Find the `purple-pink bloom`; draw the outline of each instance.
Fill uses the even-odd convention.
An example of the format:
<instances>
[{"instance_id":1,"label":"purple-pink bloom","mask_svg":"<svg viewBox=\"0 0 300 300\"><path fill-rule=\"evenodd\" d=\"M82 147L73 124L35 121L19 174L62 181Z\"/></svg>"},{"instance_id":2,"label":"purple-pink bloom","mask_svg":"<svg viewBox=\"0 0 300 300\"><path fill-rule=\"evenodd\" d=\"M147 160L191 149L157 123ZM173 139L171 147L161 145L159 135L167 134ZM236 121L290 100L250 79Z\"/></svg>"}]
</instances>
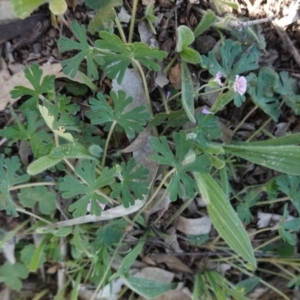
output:
<instances>
[{"instance_id":1,"label":"purple-pink bloom","mask_svg":"<svg viewBox=\"0 0 300 300\"><path fill-rule=\"evenodd\" d=\"M213 81L219 84L219 86L223 87L224 84L223 84L221 80L222 76L222 73L219 71L218 71Z\"/></svg>"},{"instance_id":2,"label":"purple-pink bloom","mask_svg":"<svg viewBox=\"0 0 300 300\"><path fill-rule=\"evenodd\" d=\"M170 90L169 92L168 90L166 94L166 99L170 99L169 98L171 94Z\"/></svg>"},{"instance_id":3,"label":"purple-pink bloom","mask_svg":"<svg viewBox=\"0 0 300 300\"><path fill-rule=\"evenodd\" d=\"M208 110L210 109L207 109L205 106L202 110L202 113L205 114L210 114L212 113Z\"/></svg>"},{"instance_id":4,"label":"purple-pink bloom","mask_svg":"<svg viewBox=\"0 0 300 300\"><path fill-rule=\"evenodd\" d=\"M236 78L234 83L233 86L234 91L240 94L241 95L242 95L246 92L247 86L247 81L245 77L243 76L236 75Z\"/></svg>"}]
</instances>

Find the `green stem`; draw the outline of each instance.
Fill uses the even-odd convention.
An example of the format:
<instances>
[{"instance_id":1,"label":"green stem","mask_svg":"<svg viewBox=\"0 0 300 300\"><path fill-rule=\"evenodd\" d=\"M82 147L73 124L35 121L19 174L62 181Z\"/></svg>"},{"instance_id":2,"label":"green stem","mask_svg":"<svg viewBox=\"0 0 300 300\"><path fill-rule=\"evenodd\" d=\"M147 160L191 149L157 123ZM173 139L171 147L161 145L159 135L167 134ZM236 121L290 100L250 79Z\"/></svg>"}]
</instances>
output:
<instances>
[{"instance_id":1,"label":"green stem","mask_svg":"<svg viewBox=\"0 0 300 300\"><path fill-rule=\"evenodd\" d=\"M131 17L131 21L129 31L128 43L132 43L132 40L134 28L136 16L138 1L139 0L133 0L133 3Z\"/></svg>"},{"instance_id":2,"label":"green stem","mask_svg":"<svg viewBox=\"0 0 300 300\"><path fill-rule=\"evenodd\" d=\"M52 223L49 221L41 217L39 217L39 216L24 209L19 207L18 207L15 209L19 212L26 214L42 221L46 223L47 224L51 225Z\"/></svg>"},{"instance_id":3,"label":"green stem","mask_svg":"<svg viewBox=\"0 0 300 300\"><path fill-rule=\"evenodd\" d=\"M233 131L233 134L237 131L250 116L258 107L256 105L255 107L251 109L243 119L235 128Z\"/></svg>"},{"instance_id":4,"label":"green stem","mask_svg":"<svg viewBox=\"0 0 300 300\"><path fill-rule=\"evenodd\" d=\"M14 186L9 188L9 191L25 188L36 186L55 186L58 184L55 182L37 182L35 183L30 183L18 185Z\"/></svg>"},{"instance_id":5,"label":"green stem","mask_svg":"<svg viewBox=\"0 0 300 300\"><path fill-rule=\"evenodd\" d=\"M255 206L261 205L265 205L272 204L284 201L290 200L290 198L288 197L281 197L283 198L279 198L274 200L261 201L255 204Z\"/></svg>"},{"instance_id":6,"label":"green stem","mask_svg":"<svg viewBox=\"0 0 300 300\"><path fill-rule=\"evenodd\" d=\"M176 170L174 167L173 169L169 171L163 179L160 184L157 188L153 194L147 202L141 211L138 213L137 214L134 219L136 219L141 213L147 209L155 198L162 187L165 183L166 181Z\"/></svg>"},{"instance_id":7,"label":"green stem","mask_svg":"<svg viewBox=\"0 0 300 300\"><path fill-rule=\"evenodd\" d=\"M124 44L127 44L126 36L125 35L121 24L116 14L115 21L116 25L118 29L120 36Z\"/></svg>"},{"instance_id":8,"label":"green stem","mask_svg":"<svg viewBox=\"0 0 300 300\"><path fill-rule=\"evenodd\" d=\"M133 59L132 62L134 66L136 66L141 76L145 92L147 104L149 112L151 116L152 119L153 117L153 112L152 108L151 101L150 97L147 83L145 75L143 70L139 62Z\"/></svg>"},{"instance_id":9,"label":"green stem","mask_svg":"<svg viewBox=\"0 0 300 300\"><path fill-rule=\"evenodd\" d=\"M168 64L163 71L164 74L166 75L171 67L172 67L173 64L177 58L177 56L175 55Z\"/></svg>"},{"instance_id":10,"label":"green stem","mask_svg":"<svg viewBox=\"0 0 300 300\"><path fill-rule=\"evenodd\" d=\"M167 101L166 96L162 88L159 88L160 93L163 100L164 107L165 109L165 111L168 115L170 112L170 110L168 106L168 102L167 104L168 100Z\"/></svg>"},{"instance_id":11,"label":"green stem","mask_svg":"<svg viewBox=\"0 0 300 300\"><path fill-rule=\"evenodd\" d=\"M283 297L283 299L289 300L289 298L279 290L267 282L260 278L259 277L259 281L264 285L275 292ZM254 275L246 270L239 267L239 266L228 261L228 264L232 265L232 267L249 276L249 277L253 277Z\"/></svg>"},{"instance_id":12,"label":"green stem","mask_svg":"<svg viewBox=\"0 0 300 300\"><path fill-rule=\"evenodd\" d=\"M107 152L110 140L112 134L115 126L117 124L115 120L114 120L112 124L108 133L108 135L106 141L104 150L103 155L101 166L103 168L104 168L107 154Z\"/></svg>"}]
</instances>

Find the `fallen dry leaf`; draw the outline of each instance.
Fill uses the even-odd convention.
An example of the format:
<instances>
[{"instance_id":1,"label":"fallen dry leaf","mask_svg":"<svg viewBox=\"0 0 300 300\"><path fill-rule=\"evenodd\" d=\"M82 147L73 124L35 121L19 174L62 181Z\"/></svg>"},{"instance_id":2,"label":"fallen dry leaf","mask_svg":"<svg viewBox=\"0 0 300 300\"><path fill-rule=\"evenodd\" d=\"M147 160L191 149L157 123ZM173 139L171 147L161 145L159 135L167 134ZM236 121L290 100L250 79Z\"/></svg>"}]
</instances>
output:
<instances>
[{"instance_id":1,"label":"fallen dry leaf","mask_svg":"<svg viewBox=\"0 0 300 300\"><path fill-rule=\"evenodd\" d=\"M23 71L17 73L11 76L7 68L6 64L2 62L2 69L0 72L0 80L1 84L0 95L0 111L3 111L8 104L16 102L19 99L12 99L10 95L10 91L16 86L23 86L28 88L32 88L32 87L29 81L27 80ZM43 78L47 75L56 75L60 72L62 68L60 64L59 63L55 64L42 66L39 67L43 70Z\"/></svg>"},{"instance_id":2,"label":"fallen dry leaf","mask_svg":"<svg viewBox=\"0 0 300 300\"><path fill-rule=\"evenodd\" d=\"M169 80L170 82L176 90L182 89L181 88L181 82L180 65L178 64L176 65L170 69L169 76Z\"/></svg>"},{"instance_id":3,"label":"fallen dry leaf","mask_svg":"<svg viewBox=\"0 0 300 300\"><path fill-rule=\"evenodd\" d=\"M207 215L201 218L193 219L188 219L181 216L180 215L177 219L176 225L176 229L186 234L187 235L198 235L210 233L212 224L210 219Z\"/></svg>"},{"instance_id":4,"label":"fallen dry leaf","mask_svg":"<svg viewBox=\"0 0 300 300\"><path fill-rule=\"evenodd\" d=\"M17 19L13 12L13 8L12 4L10 0L1 0L0 3L0 23L6 22L10 20Z\"/></svg>"},{"instance_id":5,"label":"fallen dry leaf","mask_svg":"<svg viewBox=\"0 0 300 300\"><path fill-rule=\"evenodd\" d=\"M155 0L142 0L142 4L145 5L149 5L153 4L154 5L155 4Z\"/></svg>"},{"instance_id":6,"label":"fallen dry leaf","mask_svg":"<svg viewBox=\"0 0 300 300\"><path fill-rule=\"evenodd\" d=\"M131 19L131 15L129 14L128 13L124 7L121 7L120 12L118 14L119 21L125 23L129 23L130 19Z\"/></svg>"},{"instance_id":7,"label":"fallen dry leaf","mask_svg":"<svg viewBox=\"0 0 300 300\"><path fill-rule=\"evenodd\" d=\"M12 99L10 95L10 91L16 86L23 86L28 88L32 88L31 83L27 80L23 71L18 72L11 76L8 70L6 63L2 60L1 64L2 64L0 75L1 88L0 91L0 111L3 111L8 104L13 104L20 98L16 99ZM43 72L42 78L48 75L54 75L58 78L63 77L79 83L84 84L84 82L81 78L79 71L74 78L72 78L62 72L62 68L59 62L55 64L47 65L40 66Z\"/></svg>"},{"instance_id":8,"label":"fallen dry leaf","mask_svg":"<svg viewBox=\"0 0 300 300\"><path fill-rule=\"evenodd\" d=\"M188 273L192 274L193 273L192 270L179 259L177 257L170 254L161 254L151 253L153 254L149 254L150 259L151 259L157 264L163 263L167 265L169 269L176 271Z\"/></svg>"}]
</instances>

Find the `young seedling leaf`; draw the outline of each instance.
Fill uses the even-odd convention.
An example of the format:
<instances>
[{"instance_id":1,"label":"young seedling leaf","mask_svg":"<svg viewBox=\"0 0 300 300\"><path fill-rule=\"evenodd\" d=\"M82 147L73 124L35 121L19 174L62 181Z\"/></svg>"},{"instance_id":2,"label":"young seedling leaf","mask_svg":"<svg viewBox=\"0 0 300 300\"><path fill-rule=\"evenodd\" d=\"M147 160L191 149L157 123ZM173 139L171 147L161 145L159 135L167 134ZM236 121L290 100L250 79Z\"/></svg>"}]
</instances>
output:
<instances>
[{"instance_id":1,"label":"young seedling leaf","mask_svg":"<svg viewBox=\"0 0 300 300\"><path fill-rule=\"evenodd\" d=\"M189 47L185 47L181 53L180 51L180 56L183 61L193 64L199 64L201 61L201 57L199 53L195 50Z\"/></svg>"},{"instance_id":2,"label":"young seedling leaf","mask_svg":"<svg viewBox=\"0 0 300 300\"><path fill-rule=\"evenodd\" d=\"M29 0L12 0L13 10L14 8L14 14L18 17L22 19L26 18L28 16L41 5L48 2L49 4L49 8L52 13L56 15L60 15L64 14L67 8L67 4L66 4L65 0Z\"/></svg>"},{"instance_id":3,"label":"young seedling leaf","mask_svg":"<svg viewBox=\"0 0 300 300\"><path fill-rule=\"evenodd\" d=\"M211 106L211 111L212 113L216 113L223 109L229 102L233 100L236 94L233 90L231 90L231 89L224 93L221 92L216 99L212 107ZM238 106L240 106L239 104Z\"/></svg>"},{"instance_id":4,"label":"young seedling leaf","mask_svg":"<svg viewBox=\"0 0 300 300\"><path fill-rule=\"evenodd\" d=\"M59 163L62 159L60 158L54 158L48 155L46 156L41 157L34 161L28 166L27 171L28 174L33 176L39 174L48 169L49 169Z\"/></svg>"},{"instance_id":5,"label":"young seedling leaf","mask_svg":"<svg viewBox=\"0 0 300 300\"><path fill-rule=\"evenodd\" d=\"M47 261L46 258L45 252L43 251L44 245L44 243L41 243L42 245L41 249L36 248L33 244L29 244L24 247L21 252L21 259L22 261L27 267L31 272L34 272L40 267Z\"/></svg>"},{"instance_id":6,"label":"young seedling leaf","mask_svg":"<svg viewBox=\"0 0 300 300\"><path fill-rule=\"evenodd\" d=\"M67 4L65 0L49 0L49 8L52 13L56 15L62 15L66 12L67 8Z\"/></svg>"},{"instance_id":7,"label":"young seedling leaf","mask_svg":"<svg viewBox=\"0 0 300 300\"><path fill-rule=\"evenodd\" d=\"M78 50L80 51L77 54L68 59L62 61L61 63L64 68L63 70L65 74L69 75L73 78L75 77L82 61L86 58L87 64L87 72L88 76L95 80L98 79L98 74L97 65L103 63L103 59L100 54L98 50L93 47L90 47L87 41L86 30L84 25L79 25L77 21L74 21L70 24L74 34L78 40L77 42L66 37L61 37L58 41L58 47L62 53L67 51Z\"/></svg>"},{"instance_id":8,"label":"young seedling leaf","mask_svg":"<svg viewBox=\"0 0 300 300\"><path fill-rule=\"evenodd\" d=\"M62 198L72 198L76 196L81 197L69 206L69 211L73 212L73 216L76 217L84 216L88 213L87 208L89 203L91 204L90 213L99 216L102 210L99 202L104 204L108 203L107 202L105 194L101 192L101 189L106 187L110 185L115 181L114 177L115 171L112 169L104 168L101 173L100 176L96 176L96 170L97 162L93 161L83 160L80 166L75 167L75 173L81 178L79 180L70 175L65 176L59 184L59 189L62 193Z\"/></svg>"},{"instance_id":9,"label":"young seedling leaf","mask_svg":"<svg viewBox=\"0 0 300 300\"><path fill-rule=\"evenodd\" d=\"M93 157L87 149L81 145L77 143L68 143L66 144L60 145L56 147L50 152L49 156L53 158L58 158L63 159L70 158L85 159L89 159L98 160L94 157Z\"/></svg>"},{"instance_id":10,"label":"young seedling leaf","mask_svg":"<svg viewBox=\"0 0 300 300\"><path fill-rule=\"evenodd\" d=\"M28 276L28 271L24 265L18 262L14 264L10 264L9 262L5 262L0 268L0 281L3 282L10 288L17 291L20 291L22 287L22 283L21 279L26 279Z\"/></svg>"},{"instance_id":11,"label":"young seedling leaf","mask_svg":"<svg viewBox=\"0 0 300 300\"><path fill-rule=\"evenodd\" d=\"M47 0L30 0L32 1L24 0L11 0L11 2L13 6L14 14L18 17L22 19L26 18L28 16L41 5L47 2L45 1Z\"/></svg>"},{"instance_id":12,"label":"young seedling leaf","mask_svg":"<svg viewBox=\"0 0 300 300\"><path fill-rule=\"evenodd\" d=\"M155 137L151 140L151 146L154 151L158 152L158 154L152 156L152 159L160 164L167 165L175 169L173 176L169 184L168 189L172 201L176 200L178 196L182 198L185 192L186 197L192 198L197 190L197 186L195 180L186 172L197 171L206 173L209 171L210 161L206 155L197 156L192 149L194 141L186 138L186 134L183 130L178 133L176 131L173 135L175 146L175 156L172 152L169 147L167 140L164 136L159 139Z\"/></svg>"},{"instance_id":13,"label":"young seedling leaf","mask_svg":"<svg viewBox=\"0 0 300 300\"><path fill-rule=\"evenodd\" d=\"M102 56L104 60L101 64L102 68L106 71L108 77L112 79L116 79L120 85L122 81L127 68L131 64L135 65L136 60L137 61L150 70L159 71L160 69L159 65L154 61L155 59L160 61L167 56L166 52L159 50L156 48L151 48L145 44L140 42L136 42L131 44L124 44L119 37L113 34L103 31L100 34L101 40L97 40L95 43L97 48L101 51Z\"/></svg>"},{"instance_id":14,"label":"young seedling leaf","mask_svg":"<svg viewBox=\"0 0 300 300\"><path fill-rule=\"evenodd\" d=\"M32 208L38 203L39 210L42 214L49 215L53 213L55 211L56 207L56 197L55 193L49 191L46 187L42 186L37 186L35 187L30 187L21 189L20 193L18 193L18 198L22 204L26 207Z\"/></svg>"},{"instance_id":15,"label":"young seedling leaf","mask_svg":"<svg viewBox=\"0 0 300 300\"><path fill-rule=\"evenodd\" d=\"M5 158L4 155L0 155L0 192L1 200L5 203L1 203L1 209L6 209L6 213L15 217L18 216L15 206L14 201L10 194L10 187L18 184L23 183L29 180L29 176L26 174L18 176L17 173L21 168L21 164L17 156L13 156L10 158Z\"/></svg>"},{"instance_id":16,"label":"young seedling leaf","mask_svg":"<svg viewBox=\"0 0 300 300\"><path fill-rule=\"evenodd\" d=\"M190 121L194 123L196 122L194 115L195 108L194 107L194 88L192 78L190 73L186 62L182 61L181 67L181 71L182 91L182 105Z\"/></svg>"},{"instance_id":17,"label":"young seedling leaf","mask_svg":"<svg viewBox=\"0 0 300 300\"><path fill-rule=\"evenodd\" d=\"M176 49L180 54L181 59L186 62L193 63L191 64L196 64L200 63L201 59L201 57L199 53L193 49L188 46L192 43L193 43L195 38L193 32L187 26L183 25L177 28L177 42Z\"/></svg>"},{"instance_id":18,"label":"young seedling leaf","mask_svg":"<svg viewBox=\"0 0 300 300\"><path fill-rule=\"evenodd\" d=\"M98 11L89 24L88 29L93 35L97 32L104 31L108 29L108 24L115 20L116 14L114 9L117 5L118 6L124 5L122 0L103 0L99 1L89 0L85 2L87 3L86 4L93 9Z\"/></svg>"},{"instance_id":19,"label":"young seedling leaf","mask_svg":"<svg viewBox=\"0 0 300 300\"><path fill-rule=\"evenodd\" d=\"M185 47L187 47L194 42L195 37L193 33L190 28L184 25L182 25L177 28L177 35L178 41L177 39L176 49L179 53L183 51Z\"/></svg>"},{"instance_id":20,"label":"young seedling leaf","mask_svg":"<svg viewBox=\"0 0 300 300\"><path fill-rule=\"evenodd\" d=\"M221 188L211 176L210 174L205 174L197 172L192 172L197 183L198 188L202 196L203 200L207 203L207 207L211 221L220 235L230 247L251 265L256 267L256 261L249 237L240 220Z\"/></svg>"},{"instance_id":21,"label":"young seedling leaf","mask_svg":"<svg viewBox=\"0 0 300 300\"><path fill-rule=\"evenodd\" d=\"M253 143L248 143L244 145L222 145L225 151L242 158L248 160L253 163L258 164L271 169L288 174L295 175L300 175L300 146L258 146Z\"/></svg>"},{"instance_id":22,"label":"young seedling leaf","mask_svg":"<svg viewBox=\"0 0 300 300\"><path fill-rule=\"evenodd\" d=\"M146 110L146 106L138 106L128 111L128 107L133 101L132 97L126 98L126 93L121 90L117 93L112 91L110 95L114 103L114 109L109 105L103 94L99 93L97 95L98 99L90 98L91 110L86 113L87 117L91 119L91 124L106 124L105 129L108 132L113 123L118 125L124 130L126 134L129 138L133 138L135 135L135 133L141 133L144 129L143 127L150 118L149 114ZM120 131L120 128L115 128Z\"/></svg>"},{"instance_id":23,"label":"young seedling leaf","mask_svg":"<svg viewBox=\"0 0 300 300\"><path fill-rule=\"evenodd\" d=\"M118 271L118 274L128 276L129 274L130 266L134 263L138 256L141 252L145 243L145 239L142 239L123 259Z\"/></svg>"},{"instance_id":24,"label":"young seedling leaf","mask_svg":"<svg viewBox=\"0 0 300 300\"><path fill-rule=\"evenodd\" d=\"M280 114L280 103L278 97L274 93L274 89L278 82L278 74L274 70L269 67L264 67L260 69L258 77L254 73L250 73L247 77L248 87L247 93L251 96L253 102L259 107L275 121L277 122L278 118Z\"/></svg>"},{"instance_id":25,"label":"young seedling leaf","mask_svg":"<svg viewBox=\"0 0 300 300\"><path fill-rule=\"evenodd\" d=\"M75 141L74 140L73 137L70 133L66 133L65 131L65 127L63 126L57 126L59 127L54 126L55 120L55 118L53 114L51 114L46 106L38 105L39 110L48 127L52 130L52 132L65 139L71 142Z\"/></svg>"},{"instance_id":26,"label":"young seedling leaf","mask_svg":"<svg viewBox=\"0 0 300 300\"><path fill-rule=\"evenodd\" d=\"M142 166L138 166L133 158L131 158L126 165L124 162L123 162L115 167L116 171L116 176L120 182L116 182L111 185L112 191L109 197L116 198L120 195L120 197L125 208L129 207L130 205L134 205L136 199L142 200L149 191L148 184L147 180L149 172L146 168Z\"/></svg>"},{"instance_id":27,"label":"young seedling leaf","mask_svg":"<svg viewBox=\"0 0 300 300\"><path fill-rule=\"evenodd\" d=\"M194 32L194 36L196 37L200 35L212 26L217 20L217 18L212 10L208 9L202 17L201 21L200 22L197 26Z\"/></svg>"}]
</instances>

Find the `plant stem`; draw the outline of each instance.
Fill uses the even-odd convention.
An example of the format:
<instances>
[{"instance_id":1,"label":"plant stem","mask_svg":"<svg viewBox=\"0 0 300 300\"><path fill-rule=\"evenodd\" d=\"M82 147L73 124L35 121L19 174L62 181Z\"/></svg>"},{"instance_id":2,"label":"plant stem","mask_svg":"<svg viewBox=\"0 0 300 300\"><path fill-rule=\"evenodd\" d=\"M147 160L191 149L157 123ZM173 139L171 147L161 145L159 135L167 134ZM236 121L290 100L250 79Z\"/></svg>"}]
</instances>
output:
<instances>
[{"instance_id":1,"label":"plant stem","mask_svg":"<svg viewBox=\"0 0 300 300\"><path fill-rule=\"evenodd\" d=\"M103 152L103 156L102 160L101 167L104 168L107 154L107 152L110 140L112 134L115 126L117 124L115 120L114 120L112 124L108 133L107 139L106 140L105 147Z\"/></svg>"},{"instance_id":2,"label":"plant stem","mask_svg":"<svg viewBox=\"0 0 300 300\"><path fill-rule=\"evenodd\" d=\"M35 183L30 183L24 184L13 186L9 188L9 191L25 188L36 186L55 186L58 184L55 182L37 182Z\"/></svg>"},{"instance_id":3,"label":"plant stem","mask_svg":"<svg viewBox=\"0 0 300 300\"><path fill-rule=\"evenodd\" d=\"M116 14L115 21L116 25L118 29L120 36L124 44L127 44L126 36L125 35L121 24L119 20L117 15Z\"/></svg>"},{"instance_id":4,"label":"plant stem","mask_svg":"<svg viewBox=\"0 0 300 300\"><path fill-rule=\"evenodd\" d=\"M16 210L19 212L26 214L42 221L50 225L52 224L51 222L43 218L38 216L39 215L35 215L35 214L28 211L22 208L18 207L16 207Z\"/></svg>"},{"instance_id":5,"label":"plant stem","mask_svg":"<svg viewBox=\"0 0 300 300\"><path fill-rule=\"evenodd\" d=\"M177 56L175 55L164 69L163 71L163 75L164 73L166 75L171 67L172 67L173 64L177 58Z\"/></svg>"},{"instance_id":6,"label":"plant stem","mask_svg":"<svg viewBox=\"0 0 300 300\"><path fill-rule=\"evenodd\" d=\"M136 219L142 212L142 211L146 210L146 208L150 205L157 195L159 191L165 183L166 181L176 170L177 169L173 168L166 174L160 184L157 188L153 194L144 206L142 210L139 212L137 214L134 219Z\"/></svg>"},{"instance_id":7,"label":"plant stem","mask_svg":"<svg viewBox=\"0 0 300 300\"><path fill-rule=\"evenodd\" d=\"M151 116L152 119L153 117L153 112L152 108L151 101L150 97L147 83L145 75L143 70L139 62L135 60L132 60L133 64L134 65L136 66L141 76L143 84L146 97L147 104L149 112Z\"/></svg>"},{"instance_id":8,"label":"plant stem","mask_svg":"<svg viewBox=\"0 0 300 300\"><path fill-rule=\"evenodd\" d=\"M138 2L138 0L133 0L133 3L131 17L131 21L129 30L128 43L132 43L133 32L134 30L134 26L136 15L137 8Z\"/></svg>"},{"instance_id":9,"label":"plant stem","mask_svg":"<svg viewBox=\"0 0 300 300\"><path fill-rule=\"evenodd\" d=\"M164 108L165 108L165 112L168 114L170 113L170 109L169 109L167 101L166 96L162 88L159 88L160 93L163 100Z\"/></svg>"},{"instance_id":10,"label":"plant stem","mask_svg":"<svg viewBox=\"0 0 300 300\"><path fill-rule=\"evenodd\" d=\"M258 107L256 106L253 108L252 108L242 120L235 128L233 131L233 135L242 125L250 116Z\"/></svg>"}]
</instances>

